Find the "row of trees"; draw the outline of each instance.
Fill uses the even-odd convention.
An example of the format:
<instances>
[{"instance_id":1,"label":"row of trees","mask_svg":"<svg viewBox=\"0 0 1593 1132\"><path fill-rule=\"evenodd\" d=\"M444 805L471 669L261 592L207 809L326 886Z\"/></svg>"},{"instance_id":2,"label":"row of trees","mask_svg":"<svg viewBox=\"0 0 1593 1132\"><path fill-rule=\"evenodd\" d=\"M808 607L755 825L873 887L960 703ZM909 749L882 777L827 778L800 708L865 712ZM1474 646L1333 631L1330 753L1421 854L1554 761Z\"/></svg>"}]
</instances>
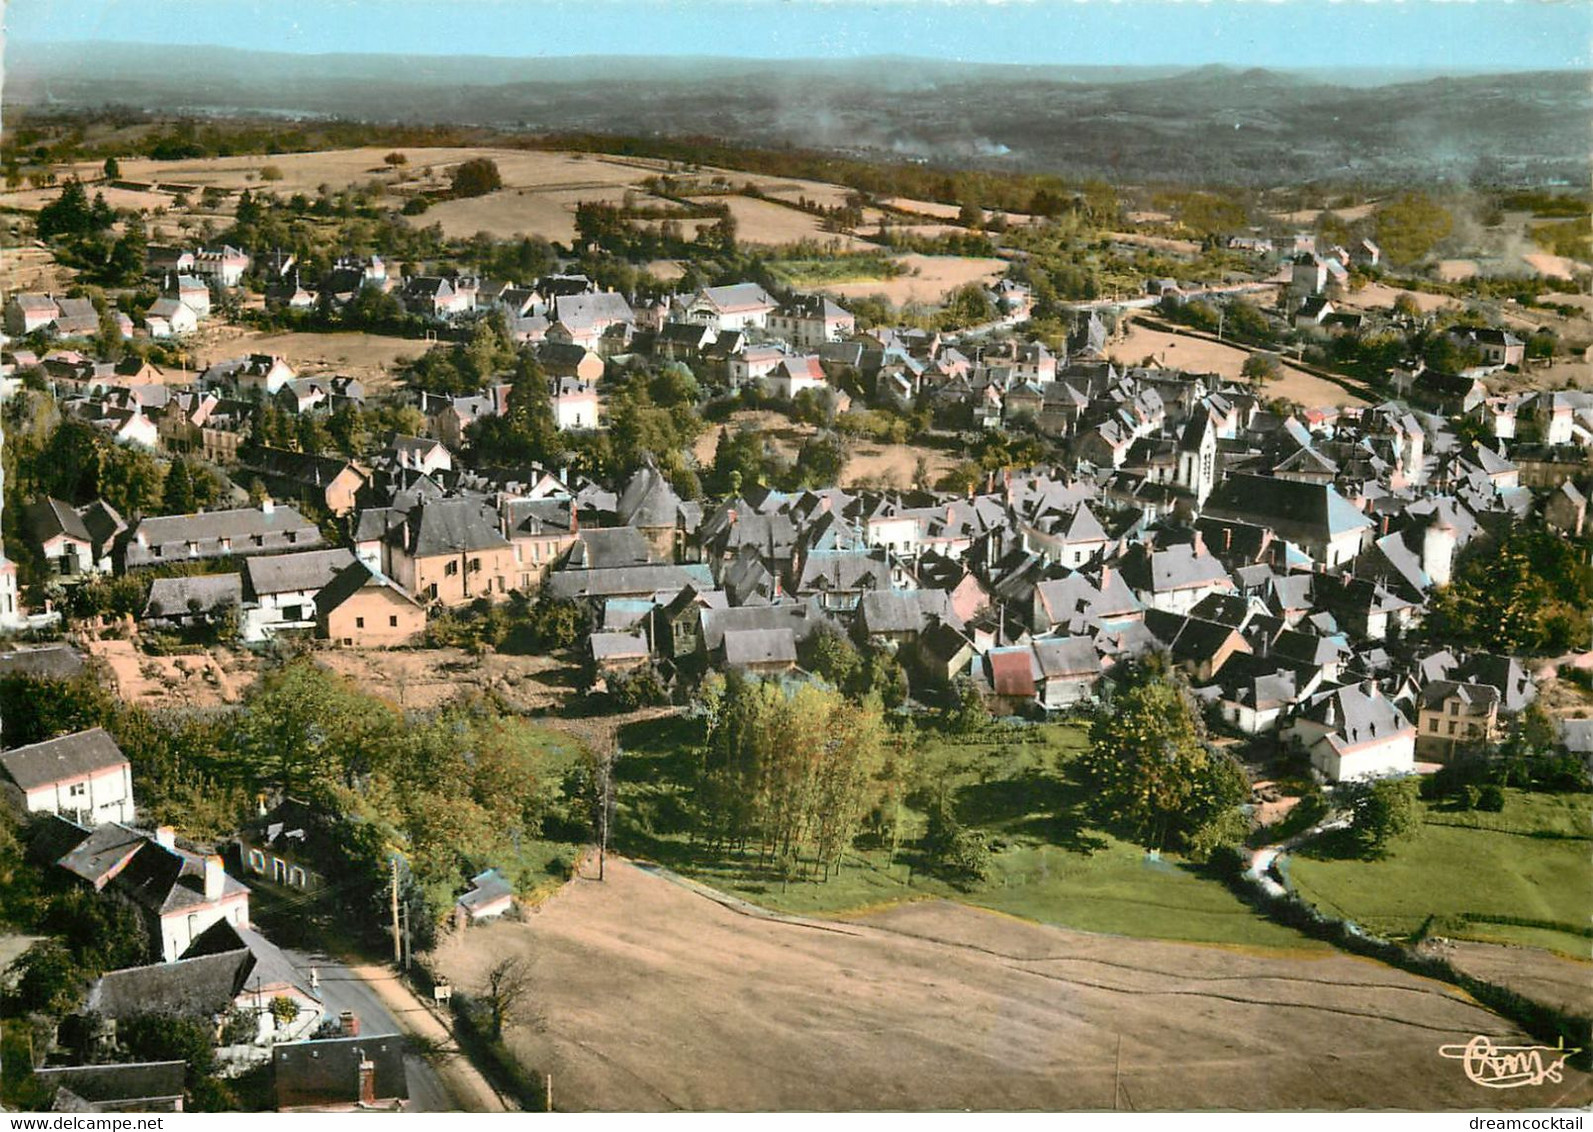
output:
<instances>
[{"instance_id":1,"label":"row of trees","mask_svg":"<svg viewBox=\"0 0 1593 1132\"><path fill-rule=\"evenodd\" d=\"M721 682L711 677L703 689L710 723L698 773L696 797L702 820L702 832L717 849L755 850L759 857L793 876L804 862L815 862L828 877L873 814L892 805L904 788L909 756L893 742L876 695L855 700L822 685L806 683L790 688L777 682L750 680L733 674Z\"/></svg>"}]
</instances>

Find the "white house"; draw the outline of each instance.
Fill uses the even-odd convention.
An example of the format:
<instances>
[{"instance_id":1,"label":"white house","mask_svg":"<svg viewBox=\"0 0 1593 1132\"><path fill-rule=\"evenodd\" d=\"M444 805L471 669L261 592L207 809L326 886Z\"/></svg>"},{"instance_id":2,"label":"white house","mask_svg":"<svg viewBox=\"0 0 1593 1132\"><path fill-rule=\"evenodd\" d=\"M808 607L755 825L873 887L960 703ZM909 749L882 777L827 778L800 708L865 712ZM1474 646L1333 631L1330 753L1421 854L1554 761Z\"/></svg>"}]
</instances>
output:
<instances>
[{"instance_id":1,"label":"white house","mask_svg":"<svg viewBox=\"0 0 1593 1132\"><path fill-rule=\"evenodd\" d=\"M27 813L52 813L84 826L134 821L135 808L130 763L109 734L99 727L0 753L0 770L4 770L6 785L14 798L19 795Z\"/></svg>"},{"instance_id":2,"label":"white house","mask_svg":"<svg viewBox=\"0 0 1593 1132\"><path fill-rule=\"evenodd\" d=\"M761 381L765 389L775 396L793 400L802 391L825 389L827 385L819 358L815 356L801 357L786 357Z\"/></svg>"},{"instance_id":3,"label":"white house","mask_svg":"<svg viewBox=\"0 0 1593 1132\"><path fill-rule=\"evenodd\" d=\"M229 288L236 287L250 264L249 255L229 245L218 249L201 249L195 254L192 269L195 274L214 280L222 286Z\"/></svg>"},{"instance_id":4,"label":"white house","mask_svg":"<svg viewBox=\"0 0 1593 1132\"><path fill-rule=\"evenodd\" d=\"M770 315L778 309L778 303L760 286L754 283L742 283L728 286L702 288L693 298L686 309L687 320L710 326L717 332L767 327Z\"/></svg>"},{"instance_id":5,"label":"white house","mask_svg":"<svg viewBox=\"0 0 1593 1132\"><path fill-rule=\"evenodd\" d=\"M1312 767L1330 782L1337 782L1413 773L1416 729L1371 681L1367 683L1336 688L1312 697L1300 713L1283 731L1284 740L1296 740L1308 749Z\"/></svg>"},{"instance_id":6,"label":"white house","mask_svg":"<svg viewBox=\"0 0 1593 1132\"><path fill-rule=\"evenodd\" d=\"M253 643L271 639L282 630L313 631L317 618L316 595L344 568L354 563L354 554L345 547L278 555L252 556L243 561L244 603L241 612L241 633L244 641Z\"/></svg>"},{"instance_id":7,"label":"white house","mask_svg":"<svg viewBox=\"0 0 1593 1132\"><path fill-rule=\"evenodd\" d=\"M843 341L856 330L855 319L852 314L829 298L822 296L798 296L789 303L768 315L766 325L770 333L781 337L798 349L813 349L824 343Z\"/></svg>"},{"instance_id":8,"label":"white house","mask_svg":"<svg viewBox=\"0 0 1593 1132\"><path fill-rule=\"evenodd\" d=\"M155 301L145 313L145 323L151 337L165 339L184 337L198 331L198 316L193 310L178 298L162 298Z\"/></svg>"},{"instance_id":9,"label":"white house","mask_svg":"<svg viewBox=\"0 0 1593 1132\"><path fill-rule=\"evenodd\" d=\"M598 396L594 385L575 378L560 378L554 380L551 400L556 426L559 430L595 428L598 424L599 410Z\"/></svg>"}]
</instances>

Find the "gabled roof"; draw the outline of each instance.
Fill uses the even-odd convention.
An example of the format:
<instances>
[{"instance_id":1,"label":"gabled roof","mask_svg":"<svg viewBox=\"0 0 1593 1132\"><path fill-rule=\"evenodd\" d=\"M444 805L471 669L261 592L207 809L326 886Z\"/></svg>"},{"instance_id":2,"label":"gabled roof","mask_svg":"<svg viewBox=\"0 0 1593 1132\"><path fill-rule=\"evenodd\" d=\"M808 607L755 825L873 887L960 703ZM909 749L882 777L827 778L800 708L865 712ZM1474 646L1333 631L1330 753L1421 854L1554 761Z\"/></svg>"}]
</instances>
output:
<instances>
[{"instance_id":1,"label":"gabled roof","mask_svg":"<svg viewBox=\"0 0 1593 1132\"><path fill-rule=\"evenodd\" d=\"M16 785L25 791L54 783L66 782L127 765L128 761L112 737L101 727L91 729L0 753L0 766Z\"/></svg>"},{"instance_id":2,"label":"gabled roof","mask_svg":"<svg viewBox=\"0 0 1593 1132\"><path fill-rule=\"evenodd\" d=\"M248 595L256 599L264 595L320 590L330 582L336 574L355 560L353 552L343 547L280 555L247 558L242 565Z\"/></svg>"},{"instance_id":3,"label":"gabled roof","mask_svg":"<svg viewBox=\"0 0 1593 1132\"><path fill-rule=\"evenodd\" d=\"M797 658L796 637L790 628L734 629L724 632L722 640L726 665L731 667L773 663L795 664Z\"/></svg>"},{"instance_id":4,"label":"gabled roof","mask_svg":"<svg viewBox=\"0 0 1593 1132\"><path fill-rule=\"evenodd\" d=\"M144 1013L167 1013L209 1019L226 1011L245 986L255 967L255 959L247 947L229 952L107 972L90 989L86 1009L110 1019Z\"/></svg>"}]
</instances>

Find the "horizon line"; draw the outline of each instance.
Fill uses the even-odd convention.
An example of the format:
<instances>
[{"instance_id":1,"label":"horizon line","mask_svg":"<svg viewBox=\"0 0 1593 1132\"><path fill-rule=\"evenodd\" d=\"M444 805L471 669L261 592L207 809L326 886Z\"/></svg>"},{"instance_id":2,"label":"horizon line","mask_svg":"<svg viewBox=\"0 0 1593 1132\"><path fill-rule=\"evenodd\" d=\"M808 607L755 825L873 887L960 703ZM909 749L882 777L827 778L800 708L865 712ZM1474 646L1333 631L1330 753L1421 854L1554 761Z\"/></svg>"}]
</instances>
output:
<instances>
[{"instance_id":1,"label":"horizon line","mask_svg":"<svg viewBox=\"0 0 1593 1132\"><path fill-rule=\"evenodd\" d=\"M341 57L378 58L474 59L507 62L592 59L677 61L696 60L723 62L841 65L886 60L930 63L939 66L1024 69L1158 70L1187 73L1214 68L1229 68L1240 72L1259 71L1282 75L1345 72L1419 73L1469 76L1546 73L1593 73L1593 65L1550 65L1522 66L1415 64L1396 66L1352 63L1285 66L1221 59L1193 62L1032 62L955 59L890 52L850 55L761 55L690 52L583 52L504 55L473 52L445 52L420 49L400 51L363 51L355 49L308 51L238 46L212 42L191 43L94 39L32 39L9 32L5 37L5 54L10 56L12 45L59 48L83 47L138 48L215 51L312 59Z\"/></svg>"}]
</instances>

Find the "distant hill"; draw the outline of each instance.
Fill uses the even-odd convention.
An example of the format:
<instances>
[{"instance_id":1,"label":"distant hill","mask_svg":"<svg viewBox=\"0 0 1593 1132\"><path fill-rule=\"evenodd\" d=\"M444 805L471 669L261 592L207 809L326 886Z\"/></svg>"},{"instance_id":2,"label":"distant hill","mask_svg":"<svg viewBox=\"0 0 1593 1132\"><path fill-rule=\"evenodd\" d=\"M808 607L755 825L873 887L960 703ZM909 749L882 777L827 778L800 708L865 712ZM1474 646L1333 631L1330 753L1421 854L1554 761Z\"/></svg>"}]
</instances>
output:
<instances>
[{"instance_id":1,"label":"distant hill","mask_svg":"<svg viewBox=\"0 0 1593 1132\"><path fill-rule=\"evenodd\" d=\"M4 97L8 105L78 107L120 103L153 110L203 114L263 113L367 120L478 125L511 130L714 136L742 143L831 149L853 155L1055 172L1074 177L1277 185L1317 181L1426 182L1475 178L1525 183L1587 182L1586 132L1593 105L1585 72L1554 72L1425 77L1368 86L1369 76L1231 68L1004 67L895 57L780 62L715 58L564 57L548 59L290 54L132 45L7 45Z\"/></svg>"}]
</instances>

